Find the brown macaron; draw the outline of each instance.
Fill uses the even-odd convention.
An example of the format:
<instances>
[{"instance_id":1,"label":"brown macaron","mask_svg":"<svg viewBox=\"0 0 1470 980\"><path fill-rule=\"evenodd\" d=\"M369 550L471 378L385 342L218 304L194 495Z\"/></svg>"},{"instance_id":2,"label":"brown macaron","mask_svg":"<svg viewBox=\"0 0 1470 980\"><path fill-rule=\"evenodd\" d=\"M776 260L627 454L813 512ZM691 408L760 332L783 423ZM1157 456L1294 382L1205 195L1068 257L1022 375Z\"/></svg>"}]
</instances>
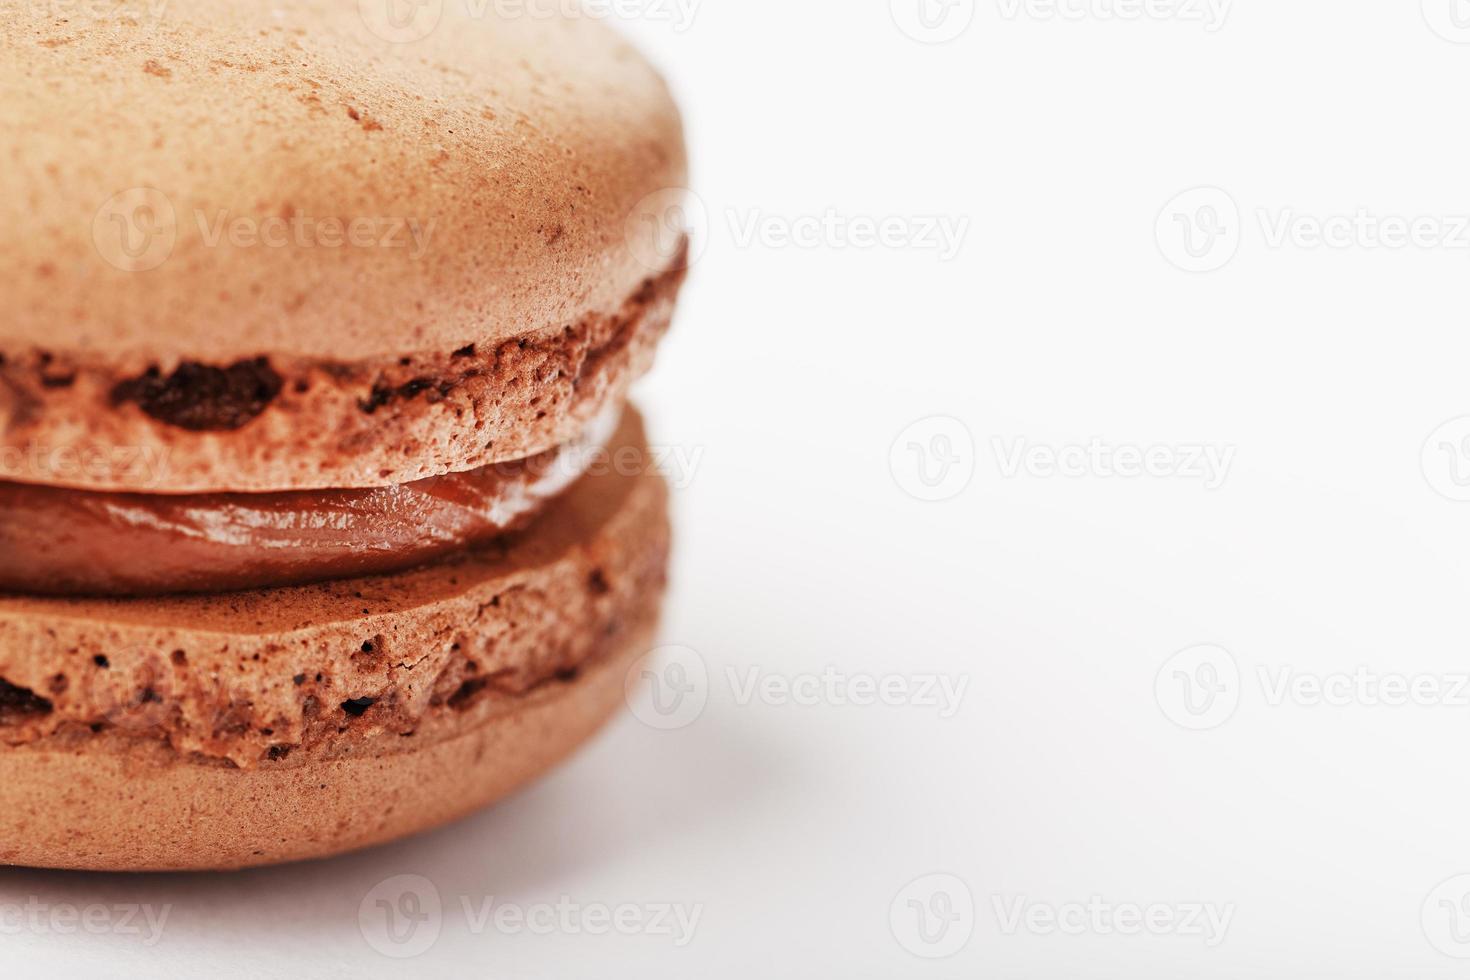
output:
<instances>
[{"instance_id":1,"label":"brown macaron","mask_svg":"<svg viewBox=\"0 0 1470 980\"><path fill-rule=\"evenodd\" d=\"M185 5L124 5L67 16L1 0L0 127L14 135L0 180L0 271L10 302L0 329L0 501L37 520L0 520L0 565L46 572L0 576L0 863L115 870L224 869L328 855L402 836L468 813L535 777L586 739L621 702L626 668L652 646L668 559L667 493L625 392L649 366L684 276L684 244L665 219L686 178L680 120L662 80L612 30L588 16L431 4L431 18L376 21L370 5L311 0L286 7L205 0Z\"/></svg>"}]
</instances>

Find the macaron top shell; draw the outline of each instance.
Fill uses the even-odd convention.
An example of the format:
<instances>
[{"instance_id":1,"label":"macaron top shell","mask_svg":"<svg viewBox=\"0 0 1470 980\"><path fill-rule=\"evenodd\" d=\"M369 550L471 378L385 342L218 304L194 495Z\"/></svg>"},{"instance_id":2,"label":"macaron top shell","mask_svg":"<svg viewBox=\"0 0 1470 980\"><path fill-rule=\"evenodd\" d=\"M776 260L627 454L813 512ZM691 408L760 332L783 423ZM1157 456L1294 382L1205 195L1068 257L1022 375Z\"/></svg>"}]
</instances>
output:
<instances>
[{"instance_id":1,"label":"macaron top shell","mask_svg":"<svg viewBox=\"0 0 1470 980\"><path fill-rule=\"evenodd\" d=\"M0 131L8 134L0 176L0 270L7 310L0 322L0 479L90 490L159 493L263 492L391 486L537 454L572 438L648 368L684 275L681 198L687 170L679 115L662 80L605 22L544 0L509 5L441 0L299 0L288 4L222 0L35 3L0 0Z\"/></svg>"},{"instance_id":2,"label":"macaron top shell","mask_svg":"<svg viewBox=\"0 0 1470 980\"><path fill-rule=\"evenodd\" d=\"M48 4L0 2L0 131L10 134L0 175L0 277L8 294L0 348L121 355L136 360L227 362L257 356L366 359L463 348L575 322L591 311L614 311L657 267L633 234L658 211L657 193L685 182L685 163L678 112L658 75L602 21L531 1L513 9L492 3L311 0L267 4L234 0Z\"/></svg>"}]
</instances>

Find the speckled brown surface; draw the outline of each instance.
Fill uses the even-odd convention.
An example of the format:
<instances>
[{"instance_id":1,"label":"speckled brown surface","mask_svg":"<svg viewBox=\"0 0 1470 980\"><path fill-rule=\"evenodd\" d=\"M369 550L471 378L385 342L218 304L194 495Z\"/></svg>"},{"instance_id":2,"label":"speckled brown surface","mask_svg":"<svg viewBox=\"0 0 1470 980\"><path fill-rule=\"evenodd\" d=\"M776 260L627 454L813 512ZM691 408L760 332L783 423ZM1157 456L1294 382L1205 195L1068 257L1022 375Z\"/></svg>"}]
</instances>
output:
<instances>
[{"instance_id":1,"label":"speckled brown surface","mask_svg":"<svg viewBox=\"0 0 1470 980\"><path fill-rule=\"evenodd\" d=\"M48 4L0 0L0 132L26 135L0 148L0 280L6 283L7 314L0 328L0 477L108 489L190 492L382 485L524 455L560 442L645 366L678 286L677 255L647 237L668 224L664 191L686 182L679 116L660 78L598 18L497 14L498 5L443 4L439 19L392 41L359 3L318 0L271 4L200 0L185 4ZM208 392L218 403L199 408L174 394ZM356 221L361 243L326 244Z\"/></svg>"},{"instance_id":2,"label":"speckled brown surface","mask_svg":"<svg viewBox=\"0 0 1470 980\"><path fill-rule=\"evenodd\" d=\"M0 812L6 809L8 766L25 747L68 740L83 754L92 738L103 752L107 737L126 736L153 741L183 761L241 772L356 754L388 737L433 740L480 726L517 700L550 685L565 684L653 622L663 590L669 539L664 481L648 467L625 467L584 477L527 531L500 549L398 575L227 595L119 600L0 597ZM648 459L637 416L630 412L612 447Z\"/></svg>"},{"instance_id":3,"label":"speckled brown surface","mask_svg":"<svg viewBox=\"0 0 1470 980\"><path fill-rule=\"evenodd\" d=\"M59 736L18 749L0 750L0 863L72 869L138 871L229 869L327 856L387 841L459 818L511 792L559 761L594 733L622 705L625 673L652 644L652 630L634 625L604 658L586 667L574 681L543 685L519 700L498 702L494 711L438 740L382 733L330 758L311 753L246 771L181 760L157 741L113 734L89 738Z\"/></svg>"}]
</instances>

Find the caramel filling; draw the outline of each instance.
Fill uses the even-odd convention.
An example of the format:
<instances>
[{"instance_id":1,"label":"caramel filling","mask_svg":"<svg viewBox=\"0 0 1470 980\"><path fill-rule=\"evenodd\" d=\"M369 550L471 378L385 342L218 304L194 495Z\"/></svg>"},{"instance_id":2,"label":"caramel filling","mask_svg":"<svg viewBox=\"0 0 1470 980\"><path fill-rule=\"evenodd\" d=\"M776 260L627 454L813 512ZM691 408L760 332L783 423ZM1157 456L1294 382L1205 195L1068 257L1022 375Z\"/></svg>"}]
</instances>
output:
<instances>
[{"instance_id":1,"label":"caramel filling","mask_svg":"<svg viewBox=\"0 0 1470 980\"><path fill-rule=\"evenodd\" d=\"M131 493L105 493L0 482L0 591L58 595L140 596L184 592L220 592L291 585L408 569L466 548L484 544L528 524L543 507L589 469L615 430L619 416L610 412L598 418L575 441L530 458L395 486L368 489L172 496Z\"/></svg>"}]
</instances>

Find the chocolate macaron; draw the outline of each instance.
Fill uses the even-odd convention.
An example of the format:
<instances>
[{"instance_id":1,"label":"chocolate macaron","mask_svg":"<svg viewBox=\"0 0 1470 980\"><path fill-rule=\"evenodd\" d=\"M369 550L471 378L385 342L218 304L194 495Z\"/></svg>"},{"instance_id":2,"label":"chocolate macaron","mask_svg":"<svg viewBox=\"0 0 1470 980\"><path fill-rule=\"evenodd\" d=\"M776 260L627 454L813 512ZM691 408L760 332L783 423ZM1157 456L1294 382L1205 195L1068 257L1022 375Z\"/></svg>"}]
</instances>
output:
<instances>
[{"instance_id":1,"label":"chocolate macaron","mask_svg":"<svg viewBox=\"0 0 1470 980\"><path fill-rule=\"evenodd\" d=\"M232 868L329 855L399 837L462 816L520 786L568 754L616 710L629 665L652 646L668 557L667 493L626 396L669 324L686 260L666 207L686 178L680 118L658 75L603 23L564 10L421 4L412 20L373 17L373 5L314 0L282 6L199 0L184 7L123 4L72 16L27 4L0 22L0 128L13 135L0 186L0 274L9 302L0 326L0 862L48 867L135 870Z\"/></svg>"}]
</instances>

